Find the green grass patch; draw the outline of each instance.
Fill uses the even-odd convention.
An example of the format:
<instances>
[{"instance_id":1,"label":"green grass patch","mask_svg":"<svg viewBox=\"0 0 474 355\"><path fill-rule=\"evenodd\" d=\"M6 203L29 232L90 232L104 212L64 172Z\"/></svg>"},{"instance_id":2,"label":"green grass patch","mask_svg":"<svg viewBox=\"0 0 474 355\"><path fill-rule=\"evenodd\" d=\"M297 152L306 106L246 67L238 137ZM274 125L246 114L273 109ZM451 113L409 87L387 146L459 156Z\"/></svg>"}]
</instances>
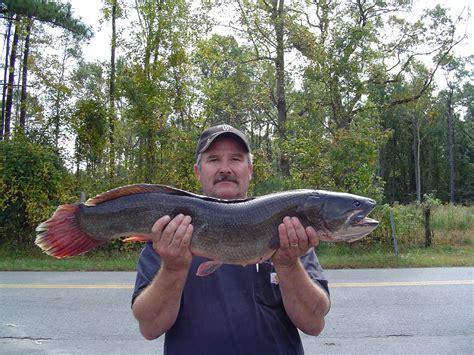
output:
<instances>
[{"instance_id":1,"label":"green grass patch","mask_svg":"<svg viewBox=\"0 0 474 355\"><path fill-rule=\"evenodd\" d=\"M127 252L94 253L68 258L58 259L45 255L27 255L23 252L18 255L6 255L0 252L0 270L3 271L135 271L139 252L132 252Z\"/></svg>"},{"instance_id":2,"label":"green grass patch","mask_svg":"<svg viewBox=\"0 0 474 355\"><path fill-rule=\"evenodd\" d=\"M318 255L321 265L326 269L355 268L437 267L474 266L474 247L452 247L412 248L399 251L399 255L395 256L393 250L360 247L343 244L321 244L317 250ZM6 255L0 252L0 271L135 271L139 253L135 251L127 252L96 252L71 258L57 259L44 255L29 255L22 253L18 255Z\"/></svg>"},{"instance_id":3,"label":"green grass patch","mask_svg":"<svg viewBox=\"0 0 474 355\"><path fill-rule=\"evenodd\" d=\"M386 249L380 250L363 250L359 248L337 248L338 250L328 250L324 247L318 254L319 259L322 266L327 269L352 268L374 268L429 267L444 267L467 266L474 266L474 248L470 247L445 247L421 248L412 248L399 250L398 256L395 256L394 251Z\"/></svg>"}]
</instances>

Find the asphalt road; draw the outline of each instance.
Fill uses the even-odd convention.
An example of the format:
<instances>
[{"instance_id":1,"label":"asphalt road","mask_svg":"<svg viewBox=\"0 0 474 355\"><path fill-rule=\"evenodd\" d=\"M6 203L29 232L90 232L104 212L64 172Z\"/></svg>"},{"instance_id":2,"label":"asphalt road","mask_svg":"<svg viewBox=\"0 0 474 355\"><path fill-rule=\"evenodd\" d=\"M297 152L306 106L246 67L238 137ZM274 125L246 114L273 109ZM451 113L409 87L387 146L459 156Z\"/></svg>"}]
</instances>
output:
<instances>
[{"instance_id":1,"label":"asphalt road","mask_svg":"<svg viewBox=\"0 0 474 355\"><path fill-rule=\"evenodd\" d=\"M474 268L420 268L409 269L326 270L331 290L332 308L328 316L325 329L319 337L302 336L306 354L349 354L472 354L474 350ZM130 309L130 302L134 273L112 272L0 272L0 354L133 354L162 353L162 340L146 341L140 335Z\"/></svg>"}]
</instances>

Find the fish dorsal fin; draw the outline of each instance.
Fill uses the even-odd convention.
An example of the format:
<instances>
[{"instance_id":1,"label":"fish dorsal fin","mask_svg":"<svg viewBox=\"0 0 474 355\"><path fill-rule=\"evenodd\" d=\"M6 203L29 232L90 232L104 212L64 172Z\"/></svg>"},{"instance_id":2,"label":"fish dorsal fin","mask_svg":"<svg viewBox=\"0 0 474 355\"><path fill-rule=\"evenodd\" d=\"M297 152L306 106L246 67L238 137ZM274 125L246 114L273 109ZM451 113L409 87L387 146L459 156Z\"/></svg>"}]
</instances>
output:
<instances>
[{"instance_id":1,"label":"fish dorsal fin","mask_svg":"<svg viewBox=\"0 0 474 355\"><path fill-rule=\"evenodd\" d=\"M142 193L161 193L178 195L199 198L203 198L207 199L207 197L202 196L189 192L175 188L164 185L154 184L133 184L116 188L105 192L87 200L84 205L92 206L108 201L122 197Z\"/></svg>"},{"instance_id":2,"label":"fish dorsal fin","mask_svg":"<svg viewBox=\"0 0 474 355\"><path fill-rule=\"evenodd\" d=\"M196 198L212 202L233 204L232 203L244 202L255 198L231 200L220 199L207 196L200 195L176 188L164 185L156 184L133 184L116 188L105 192L87 200L84 205L90 206L94 206L101 203L122 197L142 193L163 193Z\"/></svg>"}]
</instances>

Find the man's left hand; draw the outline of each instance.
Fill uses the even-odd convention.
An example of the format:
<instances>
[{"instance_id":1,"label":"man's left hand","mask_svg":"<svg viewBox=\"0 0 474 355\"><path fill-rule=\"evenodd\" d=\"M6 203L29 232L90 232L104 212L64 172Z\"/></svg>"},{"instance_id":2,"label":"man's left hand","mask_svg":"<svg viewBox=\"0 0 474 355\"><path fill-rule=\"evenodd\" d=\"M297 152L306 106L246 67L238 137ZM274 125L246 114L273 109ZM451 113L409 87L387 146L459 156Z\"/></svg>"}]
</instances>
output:
<instances>
[{"instance_id":1,"label":"man's left hand","mask_svg":"<svg viewBox=\"0 0 474 355\"><path fill-rule=\"evenodd\" d=\"M319 244L319 236L313 227L304 227L297 217L285 217L282 223L278 226L280 246L275 253L272 258L273 263L282 266L291 266L297 262L299 257L303 256L310 248L313 248Z\"/></svg>"}]
</instances>

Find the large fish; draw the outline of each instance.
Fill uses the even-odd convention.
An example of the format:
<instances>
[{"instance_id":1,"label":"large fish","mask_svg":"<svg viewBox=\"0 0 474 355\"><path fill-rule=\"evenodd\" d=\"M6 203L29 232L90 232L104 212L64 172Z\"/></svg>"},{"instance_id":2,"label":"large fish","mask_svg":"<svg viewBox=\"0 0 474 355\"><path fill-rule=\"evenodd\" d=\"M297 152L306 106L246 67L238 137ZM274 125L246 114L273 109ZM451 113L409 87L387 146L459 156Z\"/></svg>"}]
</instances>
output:
<instances>
[{"instance_id":1,"label":"large fish","mask_svg":"<svg viewBox=\"0 0 474 355\"><path fill-rule=\"evenodd\" d=\"M270 258L279 246L278 226L285 216L297 216L304 226L313 226L321 235L321 240L330 241L355 241L370 233L378 225L377 221L366 217L375 205L375 201L356 195L318 190L296 190L271 194L259 197L240 200L222 200L195 194L163 185L136 184L113 189L82 203L59 206L52 217L37 227L38 234L35 243L49 255L59 258L81 254L112 239L124 236L136 236L132 239L148 239L155 220L165 215L173 217L181 213L191 216L194 229L191 241L191 252L195 255L206 257L212 260L202 264L198 270L198 275L205 275L210 273L223 263L243 265L262 262Z\"/></svg>"}]
</instances>

